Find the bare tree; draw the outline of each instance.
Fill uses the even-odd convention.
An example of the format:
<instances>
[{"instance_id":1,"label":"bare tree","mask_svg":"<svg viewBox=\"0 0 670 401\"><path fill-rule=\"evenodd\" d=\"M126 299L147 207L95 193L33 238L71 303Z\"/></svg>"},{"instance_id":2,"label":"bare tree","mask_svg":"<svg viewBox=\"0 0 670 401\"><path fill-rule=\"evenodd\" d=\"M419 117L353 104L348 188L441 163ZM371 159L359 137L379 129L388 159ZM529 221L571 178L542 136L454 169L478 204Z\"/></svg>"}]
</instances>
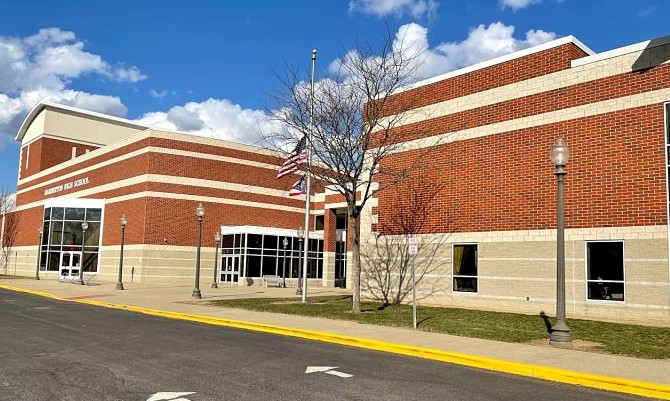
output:
<instances>
[{"instance_id":1,"label":"bare tree","mask_svg":"<svg viewBox=\"0 0 670 401\"><path fill-rule=\"evenodd\" d=\"M0 189L0 216L2 220L0 231L0 243L1 247L0 252L0 266L2 266L4 274L6 274L11 251L15 242L18 226L18 215L13 212L15 205L15 195L14 193L4 189Z\"/></svg>"},{"instance_id":2,"label":"bare tree","mask_svg":"<svg viewBox=\"0 0 670 401\"><path fill-rule=\"evenodd\" d=\"M428 227L432 212L436 208L435 198L440 190L418 179L405 182L401 191L403 195L394 204L398 211L377 225L373 244L363 245L361 255L365 263L365 268L362 272L362 289L370 296L386 305L402 303L412 290L410 256L408 250L409 238L418 233L430 231ZM440 220L441 232L430 236L430 241L419 241L417 247L415 273L415 283L419 283L427 276L443 267L440 253L450 234L449 223L451 219L443 212ZM419 299L430 296L433 291L429 289ZM434 288L438 283L434 280L429 288Z\"/></svg>"},{"instance_id":3,"label":"bare tree","mask_svg":"<svg viewBox=\"0 0 670 401\"><path fill-rule=\"evenodd\" d=\"M271 113L275 119L287 128L282 132L266 135L263 142L277 144L294 143L302 134L311 137L311 150L315 161L312 173L317 182L340 194L346 204L350 224L348 232L353 258L353 275L352 279L353 301L352 310L359 313L361 292L360 215L364 206L377 192L396 185L406 179L410 171L420 166L422 157L416 157L410 165L396 165L384 162L387 157L403 150L408 137L413 137L411 125L399 128L409 113L416 109L418 98L413 91L404 91L401 96L395 96L414 80L414 73L421 60L422 51L399 37L395 37L387 30L382 46L377 50L371 45L356 41L354 48L330 66L328 75L318 81L312 98L309 85L299 79L305 71L287 66L285 74L275 74L279 86L275 89Z\"/></svg>"}]
</instances>

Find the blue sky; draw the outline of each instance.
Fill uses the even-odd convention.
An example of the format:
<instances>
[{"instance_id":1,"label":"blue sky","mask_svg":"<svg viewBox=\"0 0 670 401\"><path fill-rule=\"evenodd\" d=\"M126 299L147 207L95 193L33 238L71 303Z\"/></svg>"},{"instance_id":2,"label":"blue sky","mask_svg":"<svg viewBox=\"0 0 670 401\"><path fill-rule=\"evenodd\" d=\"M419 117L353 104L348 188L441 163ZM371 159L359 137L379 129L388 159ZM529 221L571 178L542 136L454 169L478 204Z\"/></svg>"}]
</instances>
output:
<instances>
[{"instance_id":1,"label":"blue sky","mask_svg":"<svg viewBox=\"0 0 670 401\"><path fill-rule=\"evenodd\" d=\"M15 191L19 146L13 139L28 111L40 99L141 121L156 127L251 143L259 126L267 123L266 107L275 82L272 71L283 71L286 65L308 67L312 48L318 49L317 79L327 73L330 65L347 51L356 37L376 44L387 28L394 34L402 34L424 48L428 57L419 70L422 77L432 76L567 35L573 35L597 53L669 34L670 2L659 0L345 0L226 1L206 0L24 1L0 0L0 188Z\"/></svg>"}]
</instances>

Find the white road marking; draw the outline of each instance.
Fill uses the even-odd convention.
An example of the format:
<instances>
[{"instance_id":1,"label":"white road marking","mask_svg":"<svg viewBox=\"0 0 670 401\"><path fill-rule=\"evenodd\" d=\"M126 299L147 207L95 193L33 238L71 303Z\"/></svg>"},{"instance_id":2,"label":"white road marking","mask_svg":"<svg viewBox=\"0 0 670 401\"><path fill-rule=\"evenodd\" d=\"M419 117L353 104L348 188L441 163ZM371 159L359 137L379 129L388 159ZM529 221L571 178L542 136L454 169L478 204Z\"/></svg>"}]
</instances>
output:
<instances>
[{"instance_id":1,"label":"white road marking","mask_svg":"<svg viewBox=\"0 0 670 401\"><path fill-rule=\"evenodd\" d=\"M324 373L336 376L343 378L348 378L353 377L353 375L337 371L337 367L321 366L312 366L307 368L305 372L306 374L313 373Z\"/></svg>"},{"instance_id":2,"label":"white road marking","mask_svg":"<svg viewBox=\"0 0 670 401\"><path fill-rule=\"evenodd\" d=\"M160 392L152 395L147 401L161 401L165 400L176 401L191 401L181 397L186 395L195 394L194 392Z\"/></svg>"}]
</instances>

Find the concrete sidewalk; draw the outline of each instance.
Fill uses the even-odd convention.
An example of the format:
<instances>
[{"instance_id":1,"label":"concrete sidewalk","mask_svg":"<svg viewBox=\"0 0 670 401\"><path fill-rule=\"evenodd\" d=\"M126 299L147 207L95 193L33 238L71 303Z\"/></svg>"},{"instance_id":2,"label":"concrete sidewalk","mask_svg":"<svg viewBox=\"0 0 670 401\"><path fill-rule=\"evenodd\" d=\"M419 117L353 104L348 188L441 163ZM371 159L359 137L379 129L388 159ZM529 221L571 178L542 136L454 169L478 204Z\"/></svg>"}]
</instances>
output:
<instances>
[{"instance_id":1,"label":"concrete sidewalk","mask_svg":"<svg viewBox=\"0 0 670 401\"><path fill-rule=\"evenodd\" d=\"M14 279L0 279L0 288L53 295L58 298L110 307L124 305L123 309L181 319L269 332L439 360L487 369L644 396L670 400L670 360L650 360L556 348L539 345L507 343L403 329L318 318L257 312L208 306L208 301L219 299L262 297L284 297L297 299L294 288L231 287L209 288L209 283L202 287L203 300L191 299L192 286L126 283L124 291L115 290L115 283L82 286L50 280ZM309 288L308 296L351 294L348 290L316 288Z\"/></svg>"}]
</instances>

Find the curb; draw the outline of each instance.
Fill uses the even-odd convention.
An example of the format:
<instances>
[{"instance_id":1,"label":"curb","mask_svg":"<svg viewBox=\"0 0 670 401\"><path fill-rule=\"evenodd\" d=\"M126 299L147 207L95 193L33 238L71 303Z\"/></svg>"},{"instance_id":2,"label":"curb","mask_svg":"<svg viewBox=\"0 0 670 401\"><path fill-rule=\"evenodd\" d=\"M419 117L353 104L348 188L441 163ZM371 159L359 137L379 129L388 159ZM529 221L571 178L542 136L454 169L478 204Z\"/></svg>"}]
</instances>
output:
<instances>
[{"instance_id":1,"label":"curb","mask_svg":"<svg viewBox=\"0 0 670 401\"><path fill-rule=\"evenodd\" d=\"M249 330L324 342L433 360L504 373L616 392L665 400L670 400L670 386L634 380L583 373L567 370L517 362L512 362L465 354L399 344L287 327L241 321L190 314L166 311L86 299L67 299L48 293L4 285L0 285L0 289L22 292L58 300L128 311L160 317Z\"/></svg>"}]
</instances>

